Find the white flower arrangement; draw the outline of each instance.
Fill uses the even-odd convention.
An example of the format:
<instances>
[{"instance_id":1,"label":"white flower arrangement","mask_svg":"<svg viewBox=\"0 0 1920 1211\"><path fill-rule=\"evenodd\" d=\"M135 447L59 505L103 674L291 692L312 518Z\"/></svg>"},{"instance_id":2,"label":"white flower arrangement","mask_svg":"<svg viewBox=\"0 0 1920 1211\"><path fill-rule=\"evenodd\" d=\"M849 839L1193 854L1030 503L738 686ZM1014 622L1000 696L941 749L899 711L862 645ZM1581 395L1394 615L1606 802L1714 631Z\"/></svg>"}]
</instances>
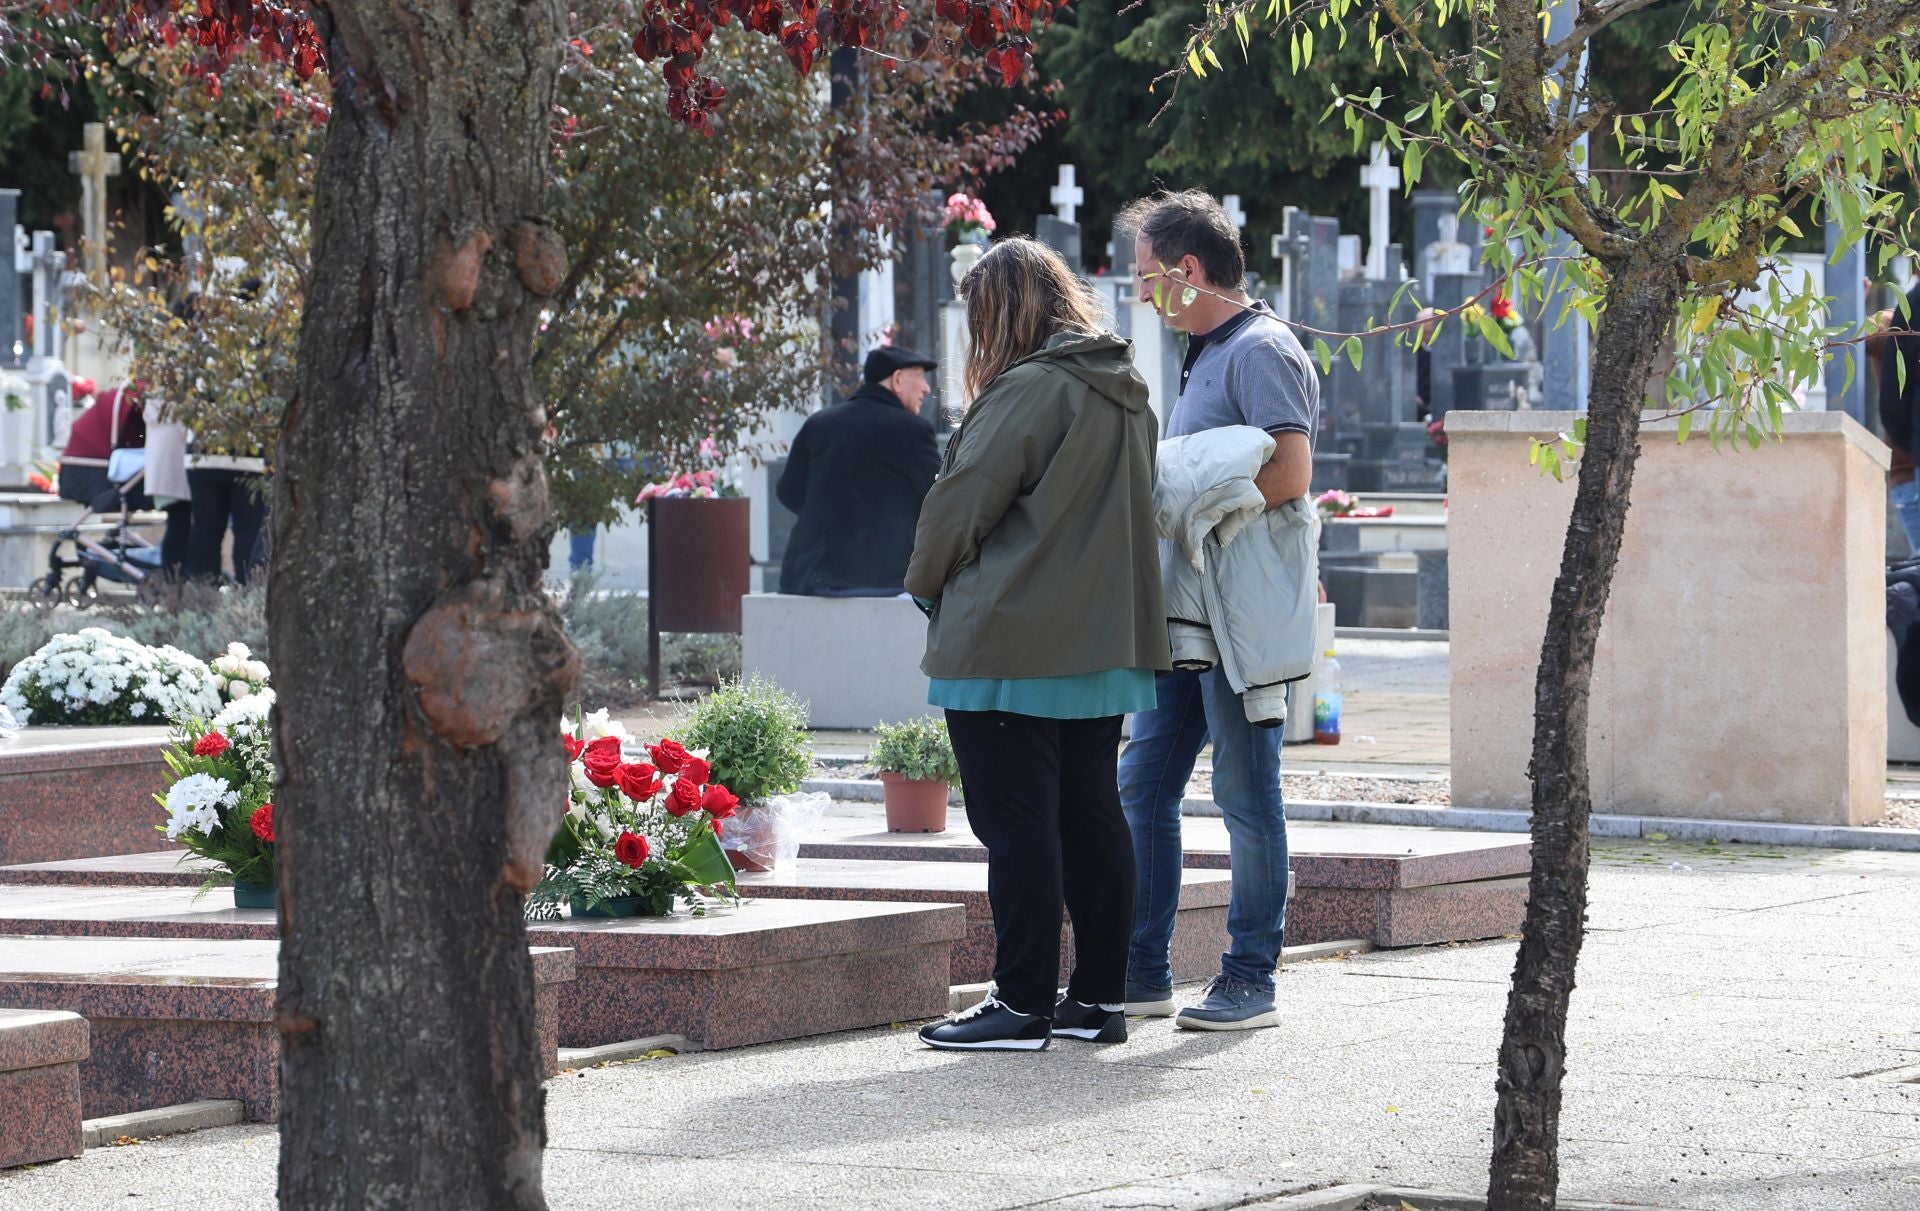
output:
<instances>
[{"instance_id":1,"label":"white flower arrangement","mask_svg":"<svg viewBox=\"0 0 1920 1211\"><path fill-rule=\"evenodd\" d=\"M221 698L207 664L172 646L150 647L96 627L58 636L14 666L0 690L0 702L21 724L161 724L173 719L204 717L221 708Z\"/></svg>"},{"instance_id":2,"label":"white flower arrangement","mask_svg":"<svg viewBox=\"0 0 1920 1211\"><path fill-rule=\"evenodd\" d=\"M229 644L225 652L211 661L215 688L228 699L236 701L264 691L270 679L270 671L267 664L254 658L246 645L237 641Z\"/></svg>"},{"instance_id":3,"label":"white flower arrangement","mask_svg":"<svg viewBox=\"0 0 1920 1211\"><path fill-rule=\"evenodd\" d=\"M236 741L252 736L257 731L264 730L269 713L276 699L275 692L269 688L236 700L222 708L212 719L209 725L210 730L219 731Z\"/></svg>"},{"instance_id":4,"label":"white flower arrangement","mask_svg":"<svg viewBox=\"0 0 1920 1211\"><path fill-rule=\"evenodd\" d=\"M210 833L220 822L220 812L238 802L240 793L219 777L205 773L196 773L180 778L167 791L164 804L169 817L165 830L168 840L175 840L189 828Z\"/></svg>"}]
</instances>

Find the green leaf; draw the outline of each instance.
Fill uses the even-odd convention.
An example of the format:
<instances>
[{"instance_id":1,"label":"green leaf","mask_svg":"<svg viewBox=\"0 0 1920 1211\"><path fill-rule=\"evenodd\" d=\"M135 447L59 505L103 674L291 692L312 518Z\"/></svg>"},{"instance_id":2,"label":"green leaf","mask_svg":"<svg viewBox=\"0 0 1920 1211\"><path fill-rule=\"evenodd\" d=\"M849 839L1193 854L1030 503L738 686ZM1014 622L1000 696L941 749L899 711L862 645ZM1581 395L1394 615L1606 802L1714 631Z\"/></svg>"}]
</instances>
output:
<instances>
[{"instance_id":1,"label":"green leaf","mask_svg":"<svg viewBox=\"0 0 1920 1211\"><path fill-rule=\"evenodd\" d=\"M1688 411L1680 414L1678 418L1676 433L1676 443L1685 443L1692 427L1693 412Z\"/></svg>"},{"instance_id":2,"label":"green leaf","mask_svg":"<svg viewBox=\"0 0 1920 1211\"><path fill-rule=\"evenodd\" d=\"M1314 344L1314 354L1323 374L1330 373L1334 359L1334 352L1323 338L1315 337Z\"/></svg>"},{"instance_id":3,"label":"green leaf","mask_svg":"<svg viewBox=\"0 0 1920 1211\"><path fill-rule=\"evenodd\" d=\"M1352 336L1344 343L1343 348L1354 370L1361 370L1363 355L1362 342L1358 336Z\"/></svg>"},{"instance_id":4,"label":"green leaf","mask_svg":"<svg viewBox=\"0 0 1920 1211\"><path fill-rule=\"evenodd\" d=\"M687 883L697 886L734 886L735 873L710 823L703 822L689 839L678 858L676 871Z\"/></svg>"}]
</instances>

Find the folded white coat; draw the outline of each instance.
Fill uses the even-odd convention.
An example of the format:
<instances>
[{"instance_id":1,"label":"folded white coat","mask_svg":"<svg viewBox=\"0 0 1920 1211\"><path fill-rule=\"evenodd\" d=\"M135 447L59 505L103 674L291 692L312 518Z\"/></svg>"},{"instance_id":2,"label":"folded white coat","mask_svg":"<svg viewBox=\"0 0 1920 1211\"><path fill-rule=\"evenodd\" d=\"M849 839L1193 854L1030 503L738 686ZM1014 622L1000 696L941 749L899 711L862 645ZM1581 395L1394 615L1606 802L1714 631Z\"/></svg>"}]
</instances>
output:
<instances>
[{"instance_id":1,"label":"folded white coat","mask_svg":"<svg viewBox=\"0 0 1920 1211\"><path fill-rule=\"evenodd\" d=\"M1284 723L1286 684L1309 675L1316 645L1318 517L1306 496L1269 509L1254 480L1275 449L1274 439L1256 427L1230 426L1160 442L1155 493L1155 522L1164 540L1162 567L1174 667L1199 670L1219 665L1232 688L1243 696L1248 720L1266 727Z\"/></svg>"}]
</instances>

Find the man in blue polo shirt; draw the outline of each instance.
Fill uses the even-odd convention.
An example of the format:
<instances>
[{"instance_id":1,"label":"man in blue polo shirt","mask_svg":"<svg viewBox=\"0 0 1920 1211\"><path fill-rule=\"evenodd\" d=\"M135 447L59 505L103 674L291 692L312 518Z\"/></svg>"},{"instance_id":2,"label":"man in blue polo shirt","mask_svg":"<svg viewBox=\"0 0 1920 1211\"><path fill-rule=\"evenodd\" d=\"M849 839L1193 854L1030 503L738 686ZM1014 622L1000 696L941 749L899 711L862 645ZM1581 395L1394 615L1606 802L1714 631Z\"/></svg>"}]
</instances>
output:
<instances>
[{"instance_id":1,"label":"man in blue polo shirt","mask_svg":"<svg viewBox=\"0 0 1920 1211\"><path fill-rule=\"evenodd\" d=\"M1121 795L1134 837L1138 875L1135 930L1129 956L1127 1011L1154 1017L1174 1014L1170 949L1181 883L1180 805L1198 754L1210 738L1213 746L1213 794L1229 831L1233 880L1228 922L1230 948L1200 1003L1179 1010L1177 1025L1190 1029L1235 1030L1277 1025L1273 981L1283 942L1288 874L1287 834L1280 784L1281 729L1249 723L1241 700L1218 667L1205 672L1180 671L1158 674L1156 709L1135 715L1119 769ZM1166 421L1166 437L1179 437L1223 426L1251 425L1275 437L1275 452L1254 479L1270 508L1307 494L1312 476L1312 447L1319 414L1319 380L1300 342L1266 305L1244 292L1245 262L1237 231L1217 201L1197 190L1138 200L1124 211L1115 225L1135 231L1135 271L1142 301L1154 304L1168 326L1189 335L1179 397Z\"/></svg>"}]
</instances>

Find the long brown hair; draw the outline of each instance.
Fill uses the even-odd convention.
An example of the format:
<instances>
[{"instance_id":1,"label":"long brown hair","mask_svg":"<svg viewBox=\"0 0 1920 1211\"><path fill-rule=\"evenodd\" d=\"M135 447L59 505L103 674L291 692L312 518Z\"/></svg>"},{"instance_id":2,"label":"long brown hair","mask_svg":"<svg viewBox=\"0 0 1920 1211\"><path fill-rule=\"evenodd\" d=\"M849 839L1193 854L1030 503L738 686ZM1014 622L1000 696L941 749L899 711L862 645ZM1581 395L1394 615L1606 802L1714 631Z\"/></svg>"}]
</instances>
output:
<instances>
[{"instance_id":1,"label":"long brown hair","mask_svg":"<svg viewBox=\"0 0 1920 1211\"><path fill-rule=\"evenodd\" d=\"M967 274L960 289L967 307L970 347L964 372L967 398L977 397L994 378L1018 361L1038 351L1055 335L1064 331L1098 332L1102 327L1099 297L1050 247L1028 238L1008 238L995 243Z\"/></svg>"}]
</instances>

